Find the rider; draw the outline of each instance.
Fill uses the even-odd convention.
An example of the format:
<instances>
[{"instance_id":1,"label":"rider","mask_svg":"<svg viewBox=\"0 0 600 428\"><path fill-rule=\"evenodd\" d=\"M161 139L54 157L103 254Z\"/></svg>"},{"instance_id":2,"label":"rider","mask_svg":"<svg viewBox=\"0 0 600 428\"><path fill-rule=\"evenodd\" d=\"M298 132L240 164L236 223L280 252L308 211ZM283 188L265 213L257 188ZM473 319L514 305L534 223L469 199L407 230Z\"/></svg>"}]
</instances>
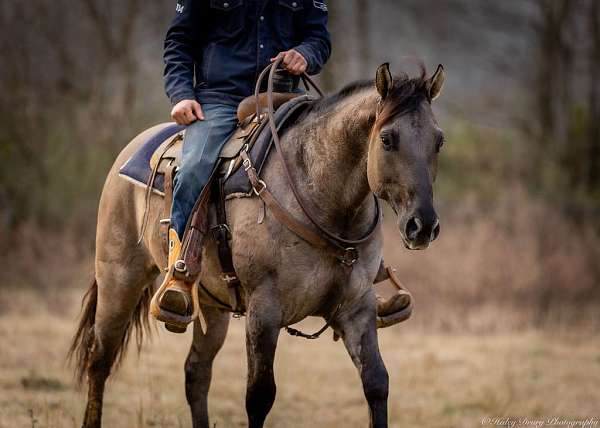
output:
<instances>
[{"instance_id":1,"label":"rider","mask_svg":"<svg viewBox=\"0 0 600 428\"><path fill-rule=\"evenodd\" d=\"M324 1L306 0L178 0L174 19L167 33L164 46L164 78L166 92L173 106L171 115L177 124L187 126L184 139L182 163L175 177L169 235L168 273L161 288L165 290L158 304L164 315L160 319L169 325L168 314L189 315L192 309L191 288L195 277L183 277L176 273L187 223L198 198L208 181L221 149L235 130L237 123L236 110L239 103L252 93L259 73L274 58L283 58L282 65L291 75L314 74L319 72L329 57L331 49L330 37L327 28L327 7Z\"/></svg>"}]
</instances>

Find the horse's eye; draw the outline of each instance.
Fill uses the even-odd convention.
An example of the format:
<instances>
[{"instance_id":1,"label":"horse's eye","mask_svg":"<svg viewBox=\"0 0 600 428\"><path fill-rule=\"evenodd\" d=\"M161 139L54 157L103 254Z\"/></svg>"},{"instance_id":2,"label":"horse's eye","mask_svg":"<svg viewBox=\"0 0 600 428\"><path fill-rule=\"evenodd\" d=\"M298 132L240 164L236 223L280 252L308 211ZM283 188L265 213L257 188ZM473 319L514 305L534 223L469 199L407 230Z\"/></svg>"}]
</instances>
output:
<instances>
[{"instance_id":1,"label":"horse's eye","mask_svg":"<svg viewBox=\"0 0 600 428\"><path fill-rule=\"evenodd\" d=\"M385 135L380 136L381 140L384 150L391 150L393 146L391 139L387 136Z\"/></svg>"},{"instance_id":2,"label":"horse's eye","mask_svg":"<svg viewBox=\"0 0 600 428\"><path fill-rule=\"evenodd\" d=\"M445 138L444 136L440 136L437 140L436 145L436 152L439 153L445 142Z\"/></svg>"}]
</instances>

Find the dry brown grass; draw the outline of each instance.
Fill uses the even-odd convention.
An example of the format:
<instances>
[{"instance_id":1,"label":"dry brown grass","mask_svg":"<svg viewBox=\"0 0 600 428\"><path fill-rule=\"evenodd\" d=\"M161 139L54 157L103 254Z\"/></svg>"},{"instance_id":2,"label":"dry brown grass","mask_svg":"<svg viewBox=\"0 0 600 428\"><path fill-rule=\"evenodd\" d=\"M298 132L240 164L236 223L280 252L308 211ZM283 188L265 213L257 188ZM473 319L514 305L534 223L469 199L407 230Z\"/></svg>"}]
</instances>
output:
<instances>
[{"instance_id":1,"label":"dry brown grass","mask_svg":"<svg viewBox=\"0 0 600 428\"><path fill-rule=\"evenodd\" d=\"M416 309L412 320L401 326L380 332L381 349L391 377L390 412L391 427L477 427L484 416L570 417L599 416L600 342L597 335L600 267L600 240L594 227L567 223L559 213L515 190L489 209L465 198L451 210L441 206L442 236L428 251L415 253L403 250L390 214L385 221L385 259L399 268L401 278L416 296ZM25 226L0 242L3 266L0 270L0 427L77 427L82 420L85 392L74 389L70 368L65 366L65 355L83 291L91 277L91 234L76 230L67 235L39 234L35 228ZM309 342L282 334L276 362L278 396L267 425L273 427L366 427L367 412L358 377L342 345L327 338ZM122 369L110 383L106 398L105 427L190 427L183 386L183 363L191 337L170 335L161 331L138 358L131 351ZM233 320L229 337L216 363L210 401L211 416L218 427L244 426L245 355L243 321ZM321 326L317 320L308 320L303 326L307 331ZM12 246L17 240L27 245Z\"/></svg>"},{"instance_id":2,"label":"dry brown grass","mask_svg":"<svg viewBox=\"0 0 600 428\"><path fill-rule=\"evenodd\" d=\"M417 311L415 319L399 327L380 331L380 343L391 381L389 405L391 426L458 427L477 427L484 416L510 415L536 417L561 416L598 416L600 364L600 343L598 336L532 331L485 334L458 334L426 333L413 329L421 316ZM71 372L65 365L65 354L70 337L74 330L78 293L70 292L67 314L59 315L44 310L36 311L24 322L15 310L6 311L0 318L0 428L31 427L33 419L37 428L77 427L81 421L85 394L74 388ZM361 427L367 425L367 412L358 377L341 343L334 343L328 335L318 341L305 341L282 334L276 359L277 399L266 426L275 427ZM109 384L105 405L105 427L190 427L183 386L183 363L191 337L160 332L138 358L133 351L127 357L123 367ZM245 364L243 321L233 320L229 336L215 363L214 378L209 404L213 422L219 427L245 426L244 400ZM39 297L18 295L15 301L15 308L39 304ZM318 323L314 319L303 324L306 329L314 328Z\"/></svg>"},{"instance_id":3,"label":"dry brown grass","mask_svg":"<svg viewBox=\"0 0 600 428\"><path fill-rule=\"evenodd\" d=\"M600 240L598 225L584 224L576 225L550 205L531 199L517 187L490 207L486 207L468 198L461 200L459 205L440 210L442 229L440 237L426 252L408 252L403 249L395 232L392 215L387 217L384 253L388 262L398 267L400 276L416 297L418 310L423 316L418 318L418 325L426 329L482 332L521 329L526 326L539 328L564 329L592 329L600 326L600 314L597 309L600 304Z\"/></svg>"}]
</instances>

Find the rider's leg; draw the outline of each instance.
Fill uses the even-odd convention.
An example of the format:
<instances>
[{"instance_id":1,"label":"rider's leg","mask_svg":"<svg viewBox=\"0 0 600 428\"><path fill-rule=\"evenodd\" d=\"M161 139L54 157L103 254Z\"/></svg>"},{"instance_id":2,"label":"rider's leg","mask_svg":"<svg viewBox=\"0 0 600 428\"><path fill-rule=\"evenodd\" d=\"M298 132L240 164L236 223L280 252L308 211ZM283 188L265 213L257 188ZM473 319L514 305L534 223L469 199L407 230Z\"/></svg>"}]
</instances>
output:
<instances>
[{"instance_id":1,"label":"rider's leg","mask_svg":"<svg viewBox=\"0 0 600 428\"><path fill-rule=\"evenodd\" d=\"M185 280L175 271L175 267L186 269L181 260L181 251L186 225L197 200L208 181L223 146L234 132L237 125L236 106L216 104L204 104L202 107L206 120L195 122L187 127L183 145L182 163L175 177L169 236L169 261L168 272L159 291L163 290L158 306L153 312L154 316L163 321L174 331L185 331L185 323L180 322L182 318L191 315L193 309L191 293L191 287L197 276L185 276Z\"/></svg>"},{"instance_id":2,"label":"rider's leg","mask_svg":"<svg viewBox=\"0 0 600 428\"><path fill-rule=\"evenodd\" d=\"M214 165L223 146L234 132L237 125L236 106L216 104L204 104L202 107L206 120L195 122L187 127L183 147L182 162L174 181L173 202L171 217L171 227L177 232L178 236L182 238L187 221L199 195L210 176Z\"/></svg>"}]
</instances>

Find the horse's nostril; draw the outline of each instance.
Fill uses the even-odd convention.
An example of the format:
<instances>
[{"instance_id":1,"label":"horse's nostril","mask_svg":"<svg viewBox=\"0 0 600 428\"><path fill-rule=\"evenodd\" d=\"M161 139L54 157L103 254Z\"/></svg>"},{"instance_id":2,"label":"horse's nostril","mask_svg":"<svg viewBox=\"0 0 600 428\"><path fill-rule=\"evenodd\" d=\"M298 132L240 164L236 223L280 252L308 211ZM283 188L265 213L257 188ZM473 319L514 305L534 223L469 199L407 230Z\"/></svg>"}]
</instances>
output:
<instances>
[{"instance_id":1,"label":"horse's nostril","mask_svg":"<svg viewBox=\"0 0 600 428\"><path fill-rule=\"evenodd\" d=\"M438 237L440 233L440 224L439 220L440 219L436 220L436 223L432 232L431 239L431 241L433 241L438 238Z\"/></svg>"},{"instance_id":2,"label":"horse's nostril","mask_svg":"<svg viewBox=\"0 0 600 428\"><path fill-rule=\"evenodd\" d=\"M405 232L407 239L411 240L411 241L415 240L418 236L418 235L422 228L422 223L420 219L416 217L411 217L407 222L405 228Z\"/></svg>"}]
</instances>

